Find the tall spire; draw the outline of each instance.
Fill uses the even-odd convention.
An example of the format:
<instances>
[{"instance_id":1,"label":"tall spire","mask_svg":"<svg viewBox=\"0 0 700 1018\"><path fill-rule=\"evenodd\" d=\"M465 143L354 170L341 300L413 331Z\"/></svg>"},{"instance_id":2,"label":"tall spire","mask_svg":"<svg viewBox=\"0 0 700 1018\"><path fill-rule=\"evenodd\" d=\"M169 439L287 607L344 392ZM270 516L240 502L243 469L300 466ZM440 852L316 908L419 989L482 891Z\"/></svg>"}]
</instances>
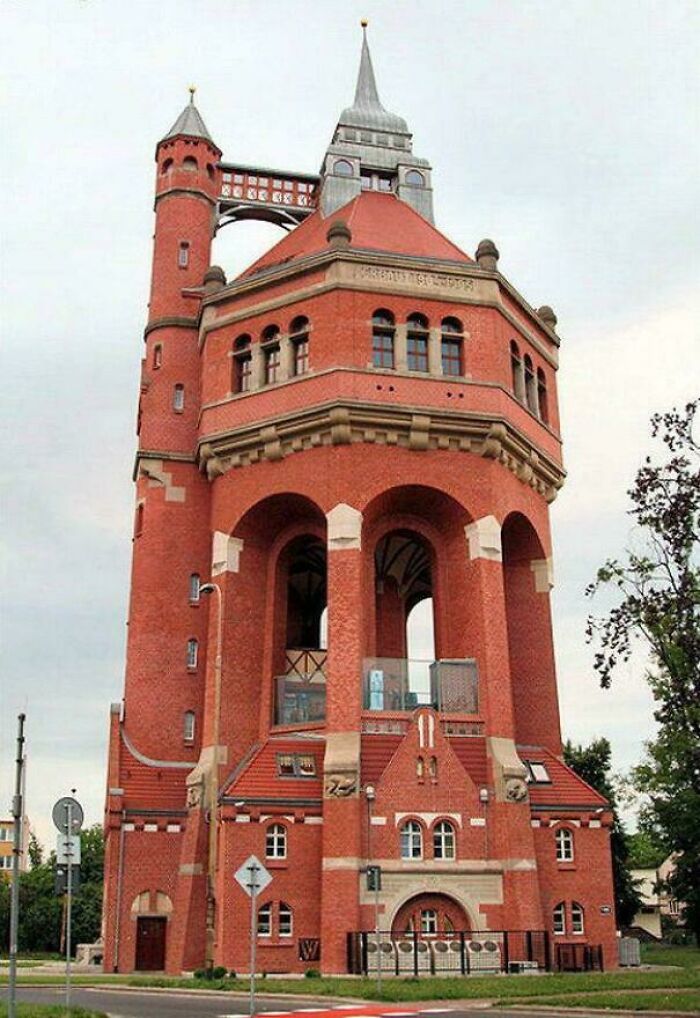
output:
<instances>
[{"instance_id":1,"label":"tall spire","mask_svg":"<svg viewBox=\"0 0 700 1018\"><path fill-rule=\"evenodd\" d=\"M195 86L189 86L190 100L171 128L161 141L179 135L185 135L191 137L202 138L213 144L214 143L198 110L194 103Z\"/></svg>"},{"instance_id":2,"label":"tall spire","mask_svg":"<svg viewBox=\"0 0 700 1018\"><path fill-rule=\"evenodd\" d=\"M409 134L408 125L404 119L387 111L380 102L367 37L367 20L362 21L363 38L359 70L353 106L344 109L338 124L405 134Z\"/></svg>"}]
</instances>

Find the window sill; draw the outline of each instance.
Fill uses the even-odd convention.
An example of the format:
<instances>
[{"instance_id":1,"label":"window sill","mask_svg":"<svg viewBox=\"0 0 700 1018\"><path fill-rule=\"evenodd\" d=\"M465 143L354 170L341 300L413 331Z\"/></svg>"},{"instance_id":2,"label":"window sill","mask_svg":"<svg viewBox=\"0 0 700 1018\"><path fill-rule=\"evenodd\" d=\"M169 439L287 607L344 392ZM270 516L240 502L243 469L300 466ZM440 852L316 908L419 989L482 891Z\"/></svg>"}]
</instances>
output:
<instances>
[{"instance_id":1,"label":"window sill","mask_svg":"<svg viewBox=\"0 0 700 1018\"><path fill-rule=\"evenodd\" d=\"M571 861L557 861L557 867L559 871L576 871L577 867L575 862Z\"/></svg>"},{"instance_id":2,"label":"window sill","mask_svg":"<svg viewBox=\"0 0 700 1018\"><path fill-rule=\"evenodd\" d=\"M187 670L188 674L196 674L198 670L197 666L187 666Z\"/></svg>"},{"instance_id":3,"label":"window sill","mask_svg":"<svg viewBox=\"0 0 700 1018\"><path fill-rule=\"evenodd\" d=\"M266 858L265 863L266 867L271 870L285 870L289 869L289 864L287 860Z\"/></svg>"}]
</instances>

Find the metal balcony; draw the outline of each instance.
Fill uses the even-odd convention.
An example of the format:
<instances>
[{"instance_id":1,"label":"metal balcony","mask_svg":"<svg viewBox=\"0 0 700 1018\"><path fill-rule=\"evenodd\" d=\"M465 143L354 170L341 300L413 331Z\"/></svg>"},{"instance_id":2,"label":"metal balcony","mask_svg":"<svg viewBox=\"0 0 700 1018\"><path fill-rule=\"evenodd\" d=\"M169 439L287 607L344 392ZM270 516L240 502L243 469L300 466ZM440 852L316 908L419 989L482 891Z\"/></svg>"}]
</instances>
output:
<instances>
[{"instance_id":1,"label":"metal balcony","mask_svg":"<svg viewBox=\"0 0 700 1018\"><path fill-rule=\"evenodd\" d=\"M365 710L395 712L412 711L421 706L429 706L443 713L478 714L478 669L475 659L455 659L435 661L392 658L369 658L364 660L363 677L363 701Z\"/></svg>"}]
</instances>

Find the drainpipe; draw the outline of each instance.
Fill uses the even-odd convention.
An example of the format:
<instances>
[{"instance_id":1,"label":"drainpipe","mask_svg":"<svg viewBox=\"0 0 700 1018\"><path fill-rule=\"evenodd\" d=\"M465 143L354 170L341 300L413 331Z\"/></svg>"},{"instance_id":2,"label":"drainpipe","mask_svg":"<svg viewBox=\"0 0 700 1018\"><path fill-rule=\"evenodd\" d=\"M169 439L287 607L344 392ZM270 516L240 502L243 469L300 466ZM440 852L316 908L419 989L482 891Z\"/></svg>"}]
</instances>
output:
<instances>
[{"instance_id":1,"label":"drainpipe","mask_svg":"<svg viewBox=\"0 0 700 1018\"><path fill-rule=\"evenodd\" d=\"M119 954L121 923L121 913L124 861L125 825L126 811L122 810L119 838L119 846L116 903L116 914L114 948L113 955L113 967L115 972L119 972Z\"/></svg>"}]
</instances>

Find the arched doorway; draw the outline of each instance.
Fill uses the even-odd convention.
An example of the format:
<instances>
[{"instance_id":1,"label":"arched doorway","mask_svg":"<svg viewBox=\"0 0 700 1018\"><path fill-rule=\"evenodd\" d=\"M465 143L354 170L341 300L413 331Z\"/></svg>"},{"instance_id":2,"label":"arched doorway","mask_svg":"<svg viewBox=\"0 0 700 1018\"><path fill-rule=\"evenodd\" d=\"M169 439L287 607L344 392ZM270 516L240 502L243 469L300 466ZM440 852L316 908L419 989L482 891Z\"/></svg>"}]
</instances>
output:
<instances>
[{"instance_id":1,"label":"arched doorway","mask_svg":"<svg viewBox=\"0 0 700 1018\"><path fill-rule=\"evenodd\" d=\"M437 894L420 894L410 899L399 908L392 923L392 936L400 936L408 933L428 937L448 936L455 933L470 931L471 925L463 907L448 895L436 893Z\"/></svg>"}]
</instances>

